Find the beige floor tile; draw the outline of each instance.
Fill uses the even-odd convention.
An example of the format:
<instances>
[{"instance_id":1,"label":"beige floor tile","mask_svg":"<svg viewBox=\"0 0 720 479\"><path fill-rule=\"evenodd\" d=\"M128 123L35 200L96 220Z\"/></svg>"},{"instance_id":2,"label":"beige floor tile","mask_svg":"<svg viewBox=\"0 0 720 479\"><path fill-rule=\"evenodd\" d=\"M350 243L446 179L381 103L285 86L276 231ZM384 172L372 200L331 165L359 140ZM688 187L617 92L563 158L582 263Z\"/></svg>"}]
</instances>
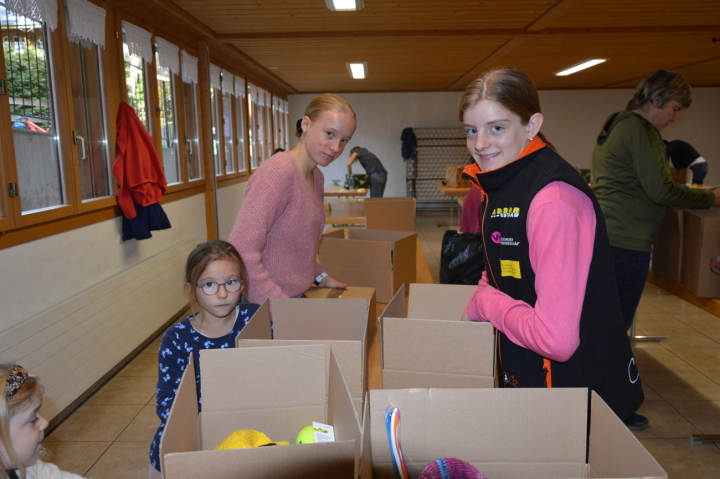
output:
<instances>
[{"instance_id":1,"label":"beige floor tile","mask_svg":"<svg viewBox=\"0 0 720 479\"><path fill-rule=\"evenodd\" d=\"M712 339L717 343L720 345L720 327L718 328L709 328L711 329L703 328L696 328L699 332L707 336Z\"/></svg>"},{"instance_id":2,"label":"beige floor tile","mask_svg":"<svg viewBox=\"0 0 720 479\"><path fill-rule=\"evenodd\" d=\"M150 442L115 442L100 458L88 472L86 476L95 479L146 479L148 476L149 464L149 460L148 456L149 452Z\"/></svg>"},{"instance_id":3,"label":"beige floor tile","mask_svg":"<svg viewBox=\"0 0 720 479\"><path fill-rule=\"evenodd\" d=\"M720 372L712 371L706 371L708 372L703 372L703 374L719 385L720 385Z\"/></svg>"},{"instance_id":4,"label":"beige floor tile","mask_svg":"<svg viewBox=\"0 0 720 479\"><path fill-rule=\"evenodd\" d=\"M701 431L695 427L682 415L669 404L665 401L650 401L646 400L637 412L647 417L649 421L649 425L647 429L635 432L636 437L641 438L657 437L660 438L687 437L692 434L697 434Z\"/></svg>"},{"instance_id":5,"label":"beige floor tile","mask_svg":"<svg viewBox=\"0 0 720 479\"><path fill-rule=\"evenodd\" d=\"M699 371L708 372L715 372L720 371L720 346L713 347L707 348L702 347L688 348L678 348L671 350L676 354Z\"/></svg>"},{"instance_id":6,"label":"beige floor tile","mask_svg":"<svg viewBox=\"0 0 720 479\"><path fill-rule=\"evenodd\" d=\"M669 295L645 295L643 298L655 306L661 309L665 312L675 316L688 313L696 314L699 313L704 312L704 310L675 296Z\"/></svg>"},{"instance_id":7,"label":"beige floor tile","mask_svg":"<svg viewBox=\"0 0 720 479\"><path fill-rule=\"evenodd\" d=\"M664 399L660 395L651 388L648 384L643 381L642 385L645 401L661 401ZM642 373L641 375L641 381L642 379Z\"/></svg>"},{"instance_id":8,"label":"beige floor tile","mask_svg":"<svg viewBox=\"0 0 720 479\"><path fill-rule=\"evenodd\" d=\"M651 372L676 371L695 371L697 370L673 352L666 349L661 346L654 348L643 349L634 347L634 353L640 373Z\"/></svg>"},{"instance_id":9,"label":"beige floor tile","mask_svg":"<svg viewBox=\"0 0 720 479\"><path fill-rule=\"evenodd\" d=\"M696 329L707 328L720 328L720 318L704 311L680 314L674 314L675 317L684 323Z\"/></svg>"},{"instance_id":10,"label":"beige floor tile","mask_svg":"<svg viewBox=\"0 0 720 479\"><path fill-rule=\"evenodd\" d=\"M141 376L158 378L158 364L157 349L154 355L148 354L138 354L128 365L118 372L116 376Z\"/></svg>"},{"instance_id":11,"label":"beige floor tile","mask_svg":"<svg viewBox=\"0 0 720 479\"><path fill-rule=\"evenodd\" d=\"M641 442L666 471L670 479L718 479L720 469L720 449L711 445L691 446L686 438L679 438L667 439L663 438L649 439L641 439Z\"/></svg>"},{"instance_id":12,"label":"beige floor tile","mask_svg":"<svg viewBox=\"0 0 720 479\"><path fill-rule=\"evenodd\" d=\"M112 442L60 442L44 441L43 446L47 451L48 456L42 456L44 461L56 464L61 470L80 475L84 475L109 447Z\"/></svg>"},{"instance_id":13,"label":"beige floor tile","mask_svg":"<svg viewBox=\"0 0 720 479\"><path fill-rule=\"evenodd\" d=\"M651 334L663 334L668 336L667 342L659 343L666 348L673 351L680 349L695 348L705 348L720 347L714 340L696 330L689 327L679 329L647 328L643 328L644 331L648 331Z\"/></svg>"},{"instance_id":14,"label":"beige floor tile","mask_svg":"<svg viewBox=\"0 0 720 479\"><path fill-rule=\"evenodd\" d=\"M48 437L47 441L114 441L120 434L132 421L142 409L143 405L94 405L84 404L54 430Z\"/></svg>"},{"instance_id":15,"label":"beige floor tile","mask_svg":"<svg viewBox=\"0 0 720 479\"><path fill-rule=\"evenodd\" d=\"M160 421L156 413L154 404L150 405L146 405L121 434L116 441L152 441L159 425Z\"/></svg>"},{"instance_id":16,"label":"beige floor tile","mask_svg":"<svg viewBox=\"0 0 720 479\"><path fill-rule=\"evenodd\" d=\"M720 434L720 401L671 401L670 404L691 423L701 431L701 434Z\"/></svg>"},{"instance_id":17,"label":"beige floor tile","mask_svg":"<svg viewBox=\"0 0 720 479\"><path fill-rule=\"evenodd\" d=\"M664 399L668 401L677 400L720 400L720 385L703 373L699 372L667 371L669 372L649 372L642 375L643 381L649 385Z\"/></svg>"},{"instance_id":18,"label":"beige floor tile","mask_svg":"<svg viewBox=\"0 0 720 479\"><path fill-rule=\"evenodd\" d=\"M636 313L636 326L643 329L648 328L653 328L680 329L688 327L685 323L674 317L656 308L653 310L638 310Z\"/></svg>"},{"instance_id":19,"label":"beige floor tile","mask_svg":"<svg viewBox=\"0 0 720 479\"><path fill-rule=\"evenodd\" d=\"M140 353L145 354L153 354L157 356L160 345L161 340L162 338L162 334L160 334Z\"/></svg>"},{"instance_id":20,"label":"beige floor tile","mask_svg":"<svg viewBox=\"0 0 720 479\"><path fill-rule=\"evenodd\" d=\"M155 394L157 381L157 374L153 377L131 376L115 376L91 397L86 404L146 404L150 397Z\"/></svg>"}]
</instances>

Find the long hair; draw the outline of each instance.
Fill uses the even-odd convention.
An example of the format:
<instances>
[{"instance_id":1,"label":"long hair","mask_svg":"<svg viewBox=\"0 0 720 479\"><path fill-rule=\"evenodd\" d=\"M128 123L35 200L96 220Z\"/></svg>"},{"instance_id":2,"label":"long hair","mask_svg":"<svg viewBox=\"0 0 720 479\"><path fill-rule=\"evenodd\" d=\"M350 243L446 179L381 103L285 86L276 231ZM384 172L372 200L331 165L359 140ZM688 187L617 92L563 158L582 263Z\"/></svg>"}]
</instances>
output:
<instances>
[{"instance_id":1,"label":"long hair","mask_svg":"<svg viewBox=\"0 0 720 479\"><path fill-rule=\"evenodd\" d=\"M462 123L464 113L483 100L493 100L508 110L519 116L523 125L527 124L533 114L541 112L538 94L534 83L530 77L522 71L512 68L500 67L488 71L484 73L467 87L460 101L459 108L459 119Z\"/></svg>"},{"instance_id":2,"label":"long hair","mask_svg":"<svg viewBox=\"0 0 720 479\"><path fill-rule=\"evenodd\" d=\"M0 367L0 440L8 458L12 464L5 464L1 458L3 477L7 476L9 470L17 469L19 478L25 479L25 467L13 447L10 432L9 424L10 420L19 410L23 409L26 402L35 397L43 394L42 386L39 380L33 376L27 376L22 384L8 401L6 393L8 377L15 367L15 364L2 364Z\"/></svg>"}]
</instances>

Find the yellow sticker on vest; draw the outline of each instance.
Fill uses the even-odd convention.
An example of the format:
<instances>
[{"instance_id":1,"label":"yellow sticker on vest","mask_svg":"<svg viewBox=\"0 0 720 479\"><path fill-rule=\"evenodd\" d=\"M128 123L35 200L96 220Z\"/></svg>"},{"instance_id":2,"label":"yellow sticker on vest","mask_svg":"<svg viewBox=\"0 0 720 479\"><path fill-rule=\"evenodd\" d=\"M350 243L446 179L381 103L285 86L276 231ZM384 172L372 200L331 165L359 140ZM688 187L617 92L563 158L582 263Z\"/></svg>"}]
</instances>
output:
<instances>
[{"instance_id":1,"label":"yellow sticker on vest","mask_svg":"<svg viewBox=\"0 0 720 479\"><path fill-rule=\"evenodd\" d=\"M521 274L520 265L519 261L505 260L500 260L501 268L501 276L505 277L507 276L516 278L521 280Z\"/></svg>"}]
</instances>

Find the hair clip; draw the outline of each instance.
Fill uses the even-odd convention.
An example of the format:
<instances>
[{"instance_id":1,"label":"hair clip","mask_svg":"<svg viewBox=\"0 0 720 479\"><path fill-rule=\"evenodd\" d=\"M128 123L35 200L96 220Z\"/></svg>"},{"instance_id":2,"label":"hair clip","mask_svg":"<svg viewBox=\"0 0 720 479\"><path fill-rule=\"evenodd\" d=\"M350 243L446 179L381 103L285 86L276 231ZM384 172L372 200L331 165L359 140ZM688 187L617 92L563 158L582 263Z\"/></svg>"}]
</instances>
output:
<instances>
[{"instance_id":1,"label":"hair clip","mask_svg":"<svg viewBox=\"0 0 720 479\"><path fill-rule=\"evenodd\" d=\"M28 375L27 370L21 366L15 365L7 377L6 382L6 400L10 400L20 388L24 383Z\"/></svg>"}]
</instances>

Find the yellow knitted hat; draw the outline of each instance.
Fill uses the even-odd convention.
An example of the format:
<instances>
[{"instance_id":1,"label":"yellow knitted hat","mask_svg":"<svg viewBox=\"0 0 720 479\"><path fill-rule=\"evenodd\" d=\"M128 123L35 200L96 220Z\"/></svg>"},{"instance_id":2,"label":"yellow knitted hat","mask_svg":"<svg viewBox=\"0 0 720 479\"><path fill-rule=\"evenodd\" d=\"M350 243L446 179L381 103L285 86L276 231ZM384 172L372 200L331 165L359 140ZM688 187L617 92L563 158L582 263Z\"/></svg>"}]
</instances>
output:
<instances>
[{"instance_id":1,"label":"yellow knitted hat","mask_svg":"<svg viewBox=\"0 0 720 479\"><path fill-rule=\"evenodd\" d=\"M253 430L236 430L221 442L214 450L249 448L271 445L289 445L289 443L285 441L274 442L267 436L261 432Z\"/></svg>"}]
</instances>

